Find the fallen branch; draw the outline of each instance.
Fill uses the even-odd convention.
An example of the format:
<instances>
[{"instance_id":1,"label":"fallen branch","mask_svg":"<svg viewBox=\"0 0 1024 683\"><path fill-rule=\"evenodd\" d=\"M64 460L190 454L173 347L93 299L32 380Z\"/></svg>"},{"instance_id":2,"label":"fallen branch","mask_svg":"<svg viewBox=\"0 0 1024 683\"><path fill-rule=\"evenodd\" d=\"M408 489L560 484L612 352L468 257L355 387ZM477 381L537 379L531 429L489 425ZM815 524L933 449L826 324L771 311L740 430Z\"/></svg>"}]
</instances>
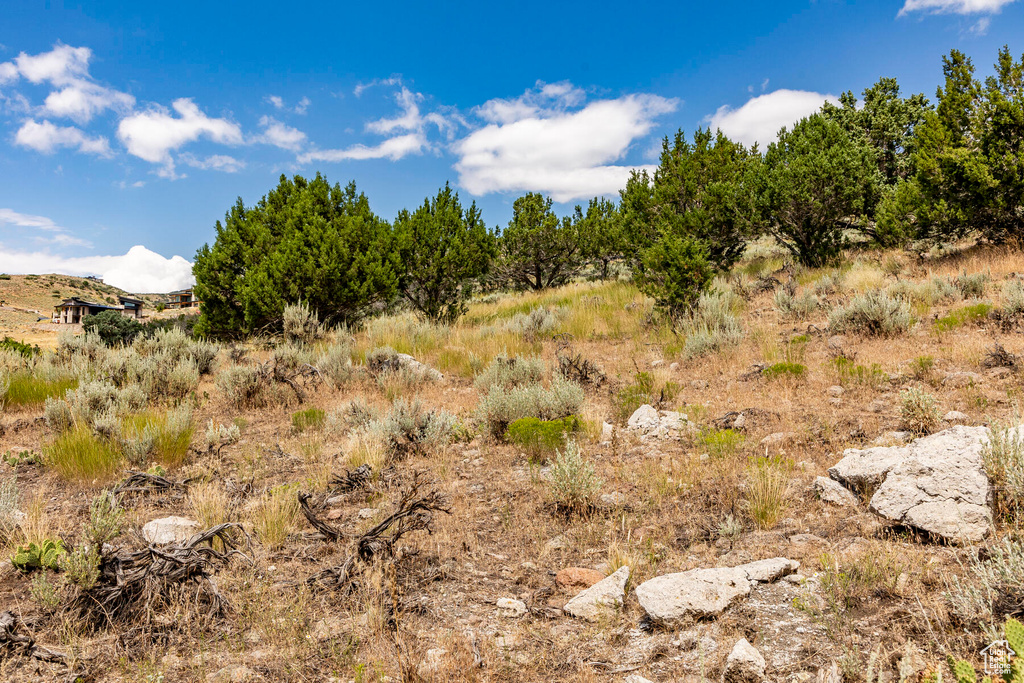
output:
<instances>
[{"instance_id":1,"label":"fallen branch","mask_svg":"<svg viewBox=\"0 0 1024 683\"><path fill-rule=\"evenodd\" d=\"M451 514L447 499L441 493L432 489L424 495L422 490L426 484L421 472L413 475L412 480L395 505L395 511L375 526L354 540L354 547L346 558L339 566L323 570L309 579L308 584L324 583L343 586L350 580L354 572L360 565L392 557L395 550L395 544L405 535L418 531L432 532L433 514L438 511ZM324 527L341 537L339 532L317 519L311 512L306 516L312 525L322 532ZM300 504L306 512L308 506L300 495Z\"/></svg>"},{"instance_id":2,"label":"fallen branch","mask_svg":"<svg viewBox=\"0 0 1024 683\"><path fill-rule=\"evenodd\" d=\"M176 482L164 477L146 472L130 471L129 476L116 487L112 493L118 495L125 493L148 493L153 492L186 491L188 481Z\"/></svg>"},{"instance_id":3,"label":"fallen branch","mask_svg":"<svg viewBox=\"0 0 1024 683\"><path fill-rule=\"evenodd\" d=\"M5 659L13 653L20 652L24 656L42 661L54 663L65 663L67 656L62 653L36 644L31 635L18 633L19 627L19 622L16 616L10 611L5 611L0 614L0 660Z\"/></svg>"}]
</instances>

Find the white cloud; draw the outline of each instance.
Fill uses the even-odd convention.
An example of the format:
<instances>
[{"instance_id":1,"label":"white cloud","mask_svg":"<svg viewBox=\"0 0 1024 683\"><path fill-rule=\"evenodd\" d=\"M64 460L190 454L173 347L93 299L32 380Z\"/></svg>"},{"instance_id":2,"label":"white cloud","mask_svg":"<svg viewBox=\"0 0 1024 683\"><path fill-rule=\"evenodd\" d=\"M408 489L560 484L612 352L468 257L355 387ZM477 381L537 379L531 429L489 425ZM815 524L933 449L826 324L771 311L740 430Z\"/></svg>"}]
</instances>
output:
<instances>
[{"instance_id":1,"label":"white cloud","mask_svg":"<svg viewBox=\"0 0 1024 683\"><path fill-rule=\"evenodd\" d=\"M624 186L630 172L638 166L613 164L623 157L635 142L650 132L657 117L675 110L679 101L649 94L630 95L611 100L595 101L578 110L569 110L582 101L583 92L567 83L553 84L538 83L537 89L512 100L492 100L477 108L476 114L490 123L455 143L452 148L459 158L454 167L460 175L460 184L473 194L510 191L535 191L547 193L559 202L614 193Z\"/></svg>"},{"instance_id":2,"label":"white cloud","mask_svg":"<svg viewBox=\"0 0 1024 683\"><path fill-rule=\"evenodd\" d=\"M234 173L246 167L245 162L227 155L212 155L202 159L196 157L189 153L184 153L179 156L179 161L189 166L203 170L215 170L230 173Z\"/></svg>"},{"instance_id":3,"label":"white cloud","mask_svg":"<svg viewBox=\"0 0 1024 683\"><path fill-rule=\"evenodd\" d=\"M356 97L360 97L367 89L377 86L390 86L399 85L403 82L400 76L393 76L386 79L375 79L369 82L357 84L352 92Z\"/></svg>"},{"instance_id":4,"label":"white cloud","mask_svg":"<svg viewBox=\"0 0 1024 683\"><path fill-rule=\"evenodd\" d=\"M313 150L298 157L299 162L304 164L313 161L337 162L347 160L388 159L394 161L402 158L410 154L420 154L427 145L426 138L420 133L412 133L387 139L376 146L368 146L361 144L356 144L344 149Z\"/></svg>"},{"instance_id":5,"label":"white cloud","mask_svg":"<svg viewBox=\"0 0 1024 683\"><path fill-rule=\"evenodd\" d=\"M35 120L27 120L16 133L14 138L15 144L46 154L52 154L56 149L64 147L76 149L80 152L102 156L110 156L109 141L103 136L90 137L81 130L73 126L65 127L58 126L49 121L36 122Z\"/></svg>"},{"instance_id":6,"label":"white cloud","mask_svg":"<svg viewBox=\"0 0 1024 683\"><path fill-rule=\"evenodd\" d=\"M709 118L711 130L719 129L733 140L748 145L758 142L762 149L776 140L780 128L789 126L803 118L818 111L825 101L839 102L833 95L813 92L781 89L751 99L736 110L724 104Z\"/></svg>"},{"instance_id":7,"label":"white cloud","mask_svg":"<svg viewBox=\"0 0 1024 683\"><path fill-rule=\"evenodd\" d=\"M307 138L306 134L296 128L288 126L271 117L263 116L260 120L260 126L264 128L263 134L257 137L256 141L275 146L290 151L297 151L305 145Z\"/></svg>"},{"instance_id":8,"label":"white cloud","mask_svg":"<svg viewBox=\"0 0 1024 683\"><path fill-rule=\"evenodd\" d=\"M11 62L0 63L0 82L14 81L20 76L34 84L49 83L54 89L46 98L41 111L46 114L70 118L81 124L89 122L93 117L107 109L123 112L129 111L135 105L135 97L99 84L89 75L89 64L93 52L87 47L73 47L58 43L51 51L32 56L23 52Z\"/></svg>"},{"instance_id":9,"label":"white cloud","mask_svg":"<svg viewBox=\"0 0 1024 683\"><path fill-rule=\"evenodd\" d=\"M275 95L270 95L265 98L267 102L268 102L278 110L287 110L299 114L305 114L311 102L308 97L303 96L294 108L287 108L285 103L282 97Z\"/></svg>"},{"instance_id":10,"label":"white cloud","mask_svg":"<svg viewBox=\"0 0 1024 683\"><path fill-rule=\"evenodd\" d=\"M129 153L146 161L163 165L158 175L172 178L176 177L171 152L188 143L204 138L221 144L238 145L244 141L239 125L224 118L211 118L205 115L191 99L182 98L174 101L172 106L178 117L174 116L164 108L160 107L123 118L118 127L118 137L126 146Z\"/></svg>"},{"instance_id":11,"label":"white cloud","mask_svg":"<svg viewBox=\"0 0 1024 683\"><path fill-rule=\"evenodd\" d=\"M7 208L0 208L0 223L6 223L14 226L36 228L49 231L61 231L65 229L58 225L50 218L43 216L19 213Z\"/></svg>"},{"instance_id":12,"label":"white cloud","mask_svg":"<svg viewBox=\"0 0 1024 683\"><path fill-rule=\"evenodd\" d=\"M421 94L412 92L403 86L395 96L396 101L402 110L402 114L393 118L384 118L367 123L365 127L367 131L379 134L387 134L397 130L410 131L422 129L423 119L420 114L418 102L424 98Z\"/></svg>"},{"instance_id":13,"label":"white cloud","mask_svg":"<svg viewBox=\"0 0 1024 683\"><path fill-rule=\"evenodd\" d=\"M166 292L193 286L192 265L182 257L176 255L168 259L140 245L135 245L125 255L113 256L66 257L45 252L30 252L9 250L0 246L0 271L10 273L58 273L78 276L99 275L106 283L131 292L144 293Z\"/></svg>"},{"instance_id":14,"label":"white cloud","mask_svg":"<svg viewBox=\"0 0 1024 683\"><path fill-rule=\"evenodd\" d=\"M1003 6L1013 3L1016 0L907 0L898 14L902 16L917 11L936 14L941 14L953 13L962 15L984 13L994 14L1000 12Z\"/></svg>"},{"instance_id":15,"label":"white cloud","mask_svg":"<svg viewBox=\"0 0 1024 683\"><path fill-rule=\"evenodd\" d=\"M34 229L42 232L42 234L33 235L33 239L38 242L54 244L60 246L91 246L91 242L68 234L65 228L57 224L51 219L45 216L20 213L8 208L0 208L0 225L4 224L11 225L21 228Z\"/></svg>"}]
</instances>

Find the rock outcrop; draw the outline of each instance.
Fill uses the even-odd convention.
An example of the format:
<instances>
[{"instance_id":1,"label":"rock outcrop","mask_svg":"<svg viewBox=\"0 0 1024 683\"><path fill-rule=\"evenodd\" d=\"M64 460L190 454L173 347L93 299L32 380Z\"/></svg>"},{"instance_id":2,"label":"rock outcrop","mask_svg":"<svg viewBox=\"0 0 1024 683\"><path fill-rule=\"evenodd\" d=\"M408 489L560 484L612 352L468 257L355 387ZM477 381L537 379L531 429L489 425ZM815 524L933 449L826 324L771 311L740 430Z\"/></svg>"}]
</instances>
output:
<instances>
[{"instance_id":1,"label":"rock outcrop","mask_svg":"<svg viewBox=\"0 0 1024 683\"><path fill-rule=\"evenodd\" d=\"M847 450L842 460L829 470L829 476L850 489L871 494L869 509L883 518L923 530L947 540L974 543L984 538L992 530L991 486L983 467L982 451L990 435L986 427L955 426L949 429L915 440L908 445Z\"/></svg>"},{"instance_id":2,"label":"rock outcrop","mask_svg":"<svg viewBox=\"0 0 1024 683\"><path fill-rule=\"evenodd\" d=\"M727 658L722 678L723 683L759 683L765 679L766 661L759 651L750 644L745 638L741 638L735 645Z\"/></svg>"},{"instance_id":3,"label":"rock outcrop","mask_svg":"<svg viewBox=\"0 0 1024 683\"><path fill-rule=\"evenodd\" d=\"M686 429L689 423L686 415L675 411L658 410L651 406L646 404L639 407L630 417L627 422L627 429L637 434L642 438L670 438L678 436L682 431Z\"/></svg>"}]
</instances>

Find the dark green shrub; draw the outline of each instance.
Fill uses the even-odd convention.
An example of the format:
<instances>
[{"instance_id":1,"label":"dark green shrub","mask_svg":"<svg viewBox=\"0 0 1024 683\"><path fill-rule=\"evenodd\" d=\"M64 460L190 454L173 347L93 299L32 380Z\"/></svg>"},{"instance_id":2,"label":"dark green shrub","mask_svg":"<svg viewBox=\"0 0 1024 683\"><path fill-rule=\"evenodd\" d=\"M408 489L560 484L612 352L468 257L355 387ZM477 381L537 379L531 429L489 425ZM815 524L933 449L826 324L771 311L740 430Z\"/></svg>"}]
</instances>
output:
<instances>
[{"instance_id":1,"label":"dark green shrub","mask_svg":"<svg viewBox=\"0 0 1024 683\"><path fill-rule=\"evenodd\" d=\"M326 413L322 409L314 408L310 408L293 413L291 418L293 430L297 432L302 432L309 428L319 429L323 427L326 419Z\"/></svg>"},{"instance_id":2,"label":"dark green shrub","mask_svg":"<svg viewBox=\"0 0 1024 683\"><path fill-rule=\"evenodd\" d=\"M98 335L105 345L110 346L130 344L143 330L143 326L138 320L124 316L116 310L106 310L97 314L85 317L82 322L83 330L87 333L94 333Z\"/></svg>"},{"instance_id":3,"label":"dark green shrub","mask_svg":"<svg viewBox=\"0 0 1024 683\"><path fill-rule=\"evenodd\" d=\"M705 292L714 276L714 268L709 261L706 247L700 242L689 236L677 236L665 231L659 241L644 251L641 256L643 268L634 276L641 291L653 298L658 306L673 317L679 317L691 311L701 294Z\"/></svg>"},{"instance_id":4,"label":"dark green shrub","mask_svg":"<svg viewBox=\"0 0 1024 683\"><path fill-rule=\"evenodd\" d=\"M40 353L40 349L38 345L32 346L26 343L18 341L12 338L5 336L0 342L0 349L7 350L17 353L27 358L30 358Z\"/></svg>"},{"instance_id":5,"label":"dark green shrub","mask_svg":"<svg viewBox=\"0 0 1024 683\"><path fill-rule=\"evenodd\" d=\"M578 416L573 415L564 418L552 420L544 420L534 417L521 418L511 423L506 431L505 438L508 442L516 444L525 450L530 456L532 460L544 460L548 456L565 447L569 435L574 434L582 430L582 422Z\"/></svg>"}]
</instances>

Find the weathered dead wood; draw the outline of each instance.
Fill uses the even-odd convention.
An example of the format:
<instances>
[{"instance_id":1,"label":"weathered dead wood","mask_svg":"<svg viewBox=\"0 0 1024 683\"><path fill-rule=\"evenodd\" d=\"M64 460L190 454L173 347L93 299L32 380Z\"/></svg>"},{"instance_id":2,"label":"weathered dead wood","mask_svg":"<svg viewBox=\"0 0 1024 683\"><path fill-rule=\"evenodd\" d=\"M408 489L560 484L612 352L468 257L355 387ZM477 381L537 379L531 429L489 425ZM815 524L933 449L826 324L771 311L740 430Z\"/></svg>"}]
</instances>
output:
<instances>
[{"instance_id":1,"label":"weathered dead wood","mask_svg":"<svg viewBox=\"0 0 1024 683\"><path fill-rule=\"evenodd\" d=\"M328 584L342 586L349 582L360 566L379 560L391 558L395 553L395 545L403 536L418 531L432 532L433 513L440 511L450 515L450 507L447 499L435 489L422 493L427 484L421 472L417 472L394 506L394 512L354 540L353 547L344 561L336 567L326 569L311 577L306 583L313 584ZM316 519L310 510L307 519L321 532L321 525L340 535L327 524ZM305 503L300 495L300 506ZM309 505L303 505L304 514Z\"/></svg>"},{"instance_id":2,"label":"weathered dead wood","mask_svg":"<svg viewBox=\"0 0 1024 683\"><path fill-rule=\"evenodd\" d=\"M368 464L363 464L351 471L346 470L344 475L335 477L330 481L330 487L340 493L345 493L360 489L365 489L370 482L372 474L372 467Z\"/></svg>"},{"instance_id":3,"label":"weathered dead wood","mask_svg":"<svg viewBox=\"0 0 1024 683\"><path fill-rule=\"evenodd\" d=\"M220 615L231 608L218 590L210 575L215 567L227 565L231 558L236 555L251 563L250 559L236 548L236 541L243 537L249 544L249 537L239 524L228 523L218 525L196 534L187 541L158 548L154 546L135 552L119 552L101 559L99 578L93 587L80 593L76 601L83 612L109 623L139 613L149 613L152 601L166 598L178 587L188 584L194 585L196 592L195 601L198 606L204 600L211 614ZM217 539L225 550L219 551L212 546Z\"/></svg>"},{"instance_id":4,"label":"weathered dead wood","mask_svg":"<svg viewBox=\"0 0 1024 683\"><path fill-rule=\"evenodd\" d=\"M0 660L16 654L51 663L65 663L66 655L62 653L36 644L33 638L26 633L19 633L19 620L11 611L5 611L0 614Z\"/></svg>"},{"instance_id":5,"label":"weathered dead wood","mask_svg":"<svg viewBox=\"0 0 1024 683\"><path fill-rule=\"evenodd\" d=\"M330 541L336 541L344 536L342 532L332 527L325 522L317 518L311 509L308 502L310 494L300 492L298 495L298 502L303 513L309 523Z\"/></svg>"},{"instance_id":6,"label":"weathered dead wood","mask_svg":"<svg viewBox=\"0 0 1024 683\"><path fill-rule=\"evenodd\" d=\"M164 477L146 472L130 471L129 476L115 487L112 493L117 496L126 493L147 493L156 492L185 491L189 480L177 482Z\"/></svg>"}]
</instances>

